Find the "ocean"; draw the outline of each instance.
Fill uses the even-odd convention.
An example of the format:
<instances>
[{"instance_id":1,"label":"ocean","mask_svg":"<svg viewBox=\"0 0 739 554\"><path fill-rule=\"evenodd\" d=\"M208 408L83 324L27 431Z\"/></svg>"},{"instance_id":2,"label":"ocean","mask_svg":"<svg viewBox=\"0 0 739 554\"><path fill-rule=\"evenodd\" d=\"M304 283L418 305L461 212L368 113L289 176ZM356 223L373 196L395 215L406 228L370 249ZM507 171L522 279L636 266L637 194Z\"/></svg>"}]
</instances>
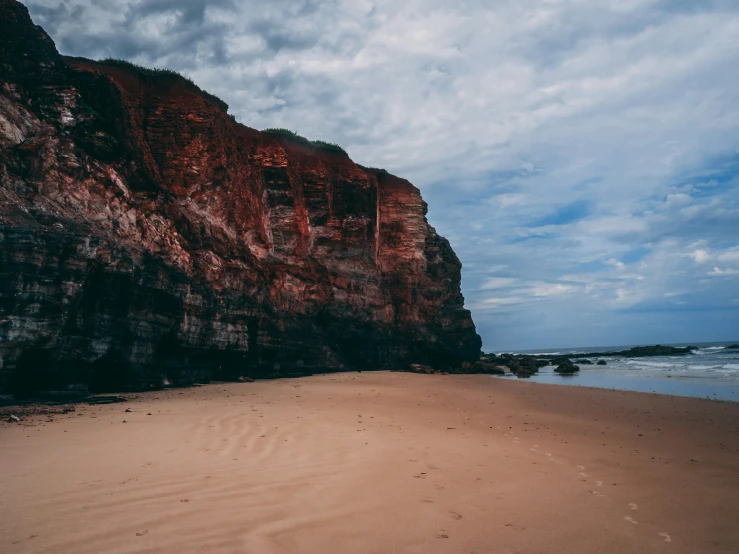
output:
<instances>
[{"instance_id":1,"label":"ocean","mask_svg":"<svg viewBox=\"0 0 739 554\"><path fill-rule=\"evenodd\" d=\"M698 350L691 354L680 356L661 356L637 358L606 357L607 366L579 364L581 371L571 376L564 376L554 373L552 366L540 368L539 374L532 376L528 381L552 384L594 387L734 401L739 402L739 350L725 348L730 345L739 343L739 340L731 342L670 344L670 346L698 346ZM599 358L595 356L584 356L580 354L610 351L622 351L638 345L627 346L516 351L512 353L536 355L572 355L571 359L580 358L589 359L595 363ZM499 378L516 379L507 376Z\"/></svg>"}]
</instances>

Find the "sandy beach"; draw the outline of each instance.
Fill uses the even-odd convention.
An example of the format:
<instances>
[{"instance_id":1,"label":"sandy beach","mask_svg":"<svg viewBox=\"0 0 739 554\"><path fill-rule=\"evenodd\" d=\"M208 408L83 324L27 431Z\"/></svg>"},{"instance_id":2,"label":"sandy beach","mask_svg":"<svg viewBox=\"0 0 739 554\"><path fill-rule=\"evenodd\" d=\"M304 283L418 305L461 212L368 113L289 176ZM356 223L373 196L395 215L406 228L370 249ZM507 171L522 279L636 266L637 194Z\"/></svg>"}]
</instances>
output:
<instances>
[{"instance_id":1,"label":"sandy beach","mask_svg":"<svg viewBox=\"0 0 739 554\"><path fill-rule=\"evenodd\" d=\"M216 383L199 387L129 395L126 403L99 406L77 405L72 413L23 417L21 423L0 423L0 551L6 553L131 553L135 552L290 553L524 553L739 552L739 404L636 393L498 380L483 376L423 375L363 372L249 383Z\"/></svg>"}]
</instances>

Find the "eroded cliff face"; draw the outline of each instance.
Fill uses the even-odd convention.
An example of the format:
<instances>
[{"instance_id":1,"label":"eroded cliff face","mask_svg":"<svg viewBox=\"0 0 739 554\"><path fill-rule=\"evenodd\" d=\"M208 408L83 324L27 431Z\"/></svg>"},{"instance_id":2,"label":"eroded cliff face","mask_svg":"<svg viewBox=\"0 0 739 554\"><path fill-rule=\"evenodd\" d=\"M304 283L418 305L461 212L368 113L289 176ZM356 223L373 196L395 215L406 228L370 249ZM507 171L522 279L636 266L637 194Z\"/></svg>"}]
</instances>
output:
<instances>
[{"instance_id":1,"label":"eroded cliff face","mask_svg":"<svg viewBox=\"0 0 739 554\"><path fill-rule=\"evenodd\" d=\"M0 0L0 391L20 395L39 390L89 387L93 390L139 389L241 376L268 377L348 369L403 369L410 363L425 363L443 370L478 360L481 343L460 291L461 265L450 246L426 221L426 206L413 184L382 171L362 168L345 156L278 139L233 122L222 102L179 77L60 56L44 30L33 25L24 6L12 0Z\"/></svg>"}]
</instances>

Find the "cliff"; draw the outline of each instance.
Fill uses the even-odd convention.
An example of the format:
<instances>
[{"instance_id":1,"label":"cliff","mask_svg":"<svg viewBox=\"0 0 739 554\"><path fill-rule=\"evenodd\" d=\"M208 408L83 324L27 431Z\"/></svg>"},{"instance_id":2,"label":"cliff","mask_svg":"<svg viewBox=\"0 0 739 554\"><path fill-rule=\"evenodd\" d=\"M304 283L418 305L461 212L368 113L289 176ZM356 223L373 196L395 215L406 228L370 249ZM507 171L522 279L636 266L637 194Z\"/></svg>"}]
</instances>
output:
<instances>
[{"instance_id":1,"label":"cliff","mask_svg":"<svg viewBox=\"0 0 739 554\"><path fill-rule=\"evenodd\" d=\"M0 0L0 393L25 394L45 389L135 390L241 376L270 377L352 369L403 369L413 362L449 370L479 359L481 343L460 291L461 265L448 243L426 222L426 206L415 186L384 171L359 167L340 150L252 130L232 120L224 103L173 72L146 70L127 64L61 57L45 31L32 23L25 7L13 0Z\"/></svg>"}]
</instances>

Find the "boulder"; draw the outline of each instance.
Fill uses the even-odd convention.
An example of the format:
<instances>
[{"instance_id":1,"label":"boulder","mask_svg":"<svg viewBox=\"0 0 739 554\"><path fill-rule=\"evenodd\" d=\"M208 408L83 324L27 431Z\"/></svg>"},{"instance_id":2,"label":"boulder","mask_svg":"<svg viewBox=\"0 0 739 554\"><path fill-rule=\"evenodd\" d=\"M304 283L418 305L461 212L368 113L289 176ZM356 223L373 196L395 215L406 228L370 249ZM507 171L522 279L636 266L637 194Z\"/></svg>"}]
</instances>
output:
<instances>
[{"instance_id":1,"label":"boulder","mask_svg":"<svg viewBox=\"0 0 739 554\"><path fill-rule=\"evenodd\" d=\"M472 367L474 373L478 373L496 375L501 375L505 374L505 370L499 365L486 361L481 360L474 363Z\"/></svg>"},{"instance_id":2,"label":"boulder","mask_svg":"<svg viewBox=\"0 0 739 554\"><path fill-rule=\"evenodd\" d=\"M429 366L422 364L410 364L410 371L414 373L423 374L434 374L434 369Z\"/></svg>"},{"instance_id":3,"label":"boulder","mask_svg":"<svg viewBox=\"0 0 739 554\"><path fill-rule=\"evenodd\" d=\"M539 367L542 367L538 359L530 356L518 356L508 361L510 362L507 364L511 367L511 371L518 377L529 377L534 374L538 373Z\"/></svg>"},{"instance_id":4,"label":"boulder","mask_svg":"<svg viewBox=\"0 0 739 554\"><path fill-rule=\"evenodd\" d=\"M554 371L557 373L564 375L570 375L575 373L579 371L581 367L575 365L572 361L568 360L564 361L557 366Z\"/></svg>"},{"instance_id":5,"label":"boulder","mask_svg":"<svg viewBox=\"0 0 739 554\"><path fill-rule=\"evenodd\" d=\"M607 365L606 361L602 359L600 359L595 363L598 365Z\"/></svg>"}]
</instances>

